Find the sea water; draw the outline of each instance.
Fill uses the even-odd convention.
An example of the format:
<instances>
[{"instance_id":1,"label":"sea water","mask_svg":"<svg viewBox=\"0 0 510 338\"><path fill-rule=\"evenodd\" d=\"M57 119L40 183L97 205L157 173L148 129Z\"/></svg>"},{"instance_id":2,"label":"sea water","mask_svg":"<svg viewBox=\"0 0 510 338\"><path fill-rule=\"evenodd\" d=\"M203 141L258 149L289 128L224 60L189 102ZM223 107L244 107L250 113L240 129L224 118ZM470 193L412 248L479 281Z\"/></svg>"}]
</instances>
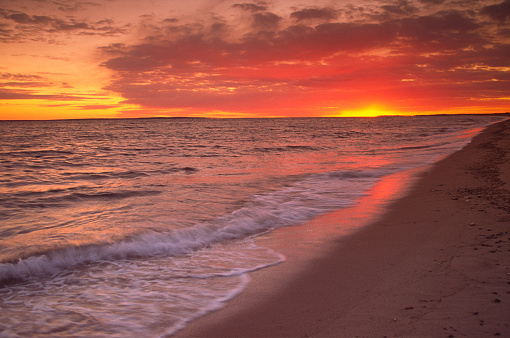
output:
<instances>
[{"instance_id":1,"label":"sea water","mask_svg":"<svg viewBox=\"0 0 510 338\"><path fill-rule=\"evenodd\" d=\"M163 336L172 334L194 319L221 306L241 291L249 281L249 272L280 263L286 259L277 252L255 245L253 238L281 227L298 226L325 213L352 206L378 181L389 175L428 164L463 147L482 128L501 119L493 116L452 116L353 118L228 119L145 119L34 121L0 121L0 336Z\"/></svg>"}]
</instances>

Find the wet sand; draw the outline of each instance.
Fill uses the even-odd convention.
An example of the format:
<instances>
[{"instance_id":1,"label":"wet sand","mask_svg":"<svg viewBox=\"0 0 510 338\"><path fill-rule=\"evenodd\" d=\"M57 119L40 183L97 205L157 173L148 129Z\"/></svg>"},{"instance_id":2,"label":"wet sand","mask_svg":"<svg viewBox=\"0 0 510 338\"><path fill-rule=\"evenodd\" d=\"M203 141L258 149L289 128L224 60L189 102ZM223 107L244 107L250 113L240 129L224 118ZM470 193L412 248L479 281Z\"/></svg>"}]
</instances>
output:
<instances>
[{"instance_id":1,"label":"wet sand","mask_svg":"<svg viewBox=\"0 0 510 338\"><path fill-rule=\"evenodd\" d=\"M175 335L182 337L258 337L419 336L510 336L510 119L489 127L464 148L421 172L410 192L403 197L397 194L396 182L409 182L412 176L389 178L376 187L373 195L363 200L357 207L323 216L307 226L281 229L268 236L257 239L260 245L267 245L286 255L287 261L277 266L251 273L252 281L244 292L226 304L225 308L204 316ZM378 197L392 202L383 216L350 234L330 239L335 230L335 223L348 222L354 229L356 223L368 221L378 204L369 200Z\"/></svg>"}]
</instances>

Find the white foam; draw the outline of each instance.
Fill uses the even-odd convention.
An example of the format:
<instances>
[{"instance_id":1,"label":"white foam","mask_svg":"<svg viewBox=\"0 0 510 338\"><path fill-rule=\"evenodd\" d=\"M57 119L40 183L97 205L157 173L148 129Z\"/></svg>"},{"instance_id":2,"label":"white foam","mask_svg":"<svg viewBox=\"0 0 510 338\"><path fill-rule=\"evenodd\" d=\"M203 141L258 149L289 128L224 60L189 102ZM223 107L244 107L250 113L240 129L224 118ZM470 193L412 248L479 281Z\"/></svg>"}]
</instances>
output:
<instances>
[{"instance_id":1,"label":"white foam","mask_svg":"<svg viewBox=\"0 0 510 338\"><path fill-rule=\"evenodd\" d=\"M27 335L58 329L61 335L100 336L168 336L183 328L189 321L220 308L244 289L250 280L248 272L276 264L284 260L283 256L269 249L257 247L249 240L216 245L179 257L162 257L142 260L116 261L111 264L100 264L56 275L52 278L30 281L0 289L0 304L2 308L2 324L9 328L10 332L0 331L0 336L4 334L17 335L21 333Z\"/></svg>"}]
</instances>

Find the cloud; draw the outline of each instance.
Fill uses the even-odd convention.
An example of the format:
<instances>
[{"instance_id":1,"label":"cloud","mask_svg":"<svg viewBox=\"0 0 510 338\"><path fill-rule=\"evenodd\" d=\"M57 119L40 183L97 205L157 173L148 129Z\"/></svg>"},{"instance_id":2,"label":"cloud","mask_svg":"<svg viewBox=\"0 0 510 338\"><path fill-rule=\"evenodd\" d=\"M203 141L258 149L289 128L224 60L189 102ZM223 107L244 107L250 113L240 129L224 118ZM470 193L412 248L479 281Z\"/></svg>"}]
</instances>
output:
<instances>
[{"instance_id":1,"label":"cloud","mask_svg":"<svg viewBox=\"0 0 510 338\"><path fill-rule=\"evenodd\" d=\"M250 3L243 3L233 4L232 7L235 8L250 12L257 12L266 11L268 8L266 3L264 2L260 2L256 4Z\"/></svg>"},{"instance_id":2,"label":"cloud","mask_svg":"<svg viewBox=\"0 0 510 338\"><path fill-rule=\"evenodd\" d=\"M387 13L385 14L396 15L407 15L415 13L419 11L418 8L412 5L406 0L400 0L396 3L391 5L385 5L381 6L381 9Z\"/></svg>"},{"instance_id":3,"label":"cloud","mask_svg":"<svg viewBox=\"0 0 510 338\"><path fill-rule=\"evenodd\" d=\"M348 23L328 23L319 25L314 28L298 25L290 26L277 32L255 32L247 34L239 41L231 42L211 37L204 32L188 35L184 35L174 40L168 40L164 38L152 39L145 43L130 46L122 45L111 45L103 47L103 51L110 55L117 55L104 62L103 66L113 70L125 72L138 72L151 71L163 67L168 67L167 71L171 74L178 74L208 71L218 67L249 66L270 62L287 61L316 61L328 56L337 52L360 51L376 48L395 40L398 27L390 25L362 24Z\"/></svg>"},{"instance_id":4,"label":"cloud","mask_svg":"<svg viewBox=\"0 0 510 338\"><path fill-rule=\"evenodd\" d=\"M97 7L102 6L99 4L94 2L84 1L59 1L53 0L53 4L57 5L58 10L62 11L63 12L75 12L86 9L92 7Z\"/></svg>"},{"instance_id":5,"label":"cloud","mask_svg":"<svg viewBox=\"0 0 510 338\"><path fill-rule=\"evenodd\" d=\"M58 101L76 101L90 99L92 99L88 97L83 95L77 94L42 94L36 91L32 90L5 89L4 89L0 87L0 100L30 100L37 99L41 100Z\"/></svg>"},{"instance_id":6,"label":"cloud","mask_svg":"<svg viewBox=\"0 0 510 338\"><path fill-rule=\"evenodd\" d=\"M240 33L238 28L226 19L188 23L172 20L172 31L165 34L152 35L133 44L113 44L101 47L105 60L101 65L114 72L115 76L106 88L125 97L125 103L136 104L149 109L192 109L236 111L273 107L303 107L352 100L364 101L367 95L384 100L393 98L399 102L424 102L440 98L446 101L448 97L466 101L470 98L488 97L491 91L498 93L510 82L505 73L510 47L496 36L491 23L480 19L475 10L453 9L430 12L421 13L417 3L399 1L383 5L375 9L314 7L275 13L268 12L266 6L251 4L237 4L232 7L240 9L253 20L248 31ZM355 15L364 14L367 20L345 21L346 15ZM486 16L491 7L487 6L481 10ZM430 4L438 1L425 1Z\"/></svg>"},{"instance_id":7,"label":"cloud","mask_svg":"<svg viewBox=\"0 0 510 338\"><path fill-rule=\"evenodd\" d=\"M165 23L169 23L173 24L178 22L180 20L176 18L167 18L162 21Z\"/></svg>"},{"instance_id":8,"label":"cloud","mask_svg":"<svg viewBox=\"0 0 510 338\"><path fill-rule=\"evenodd\" d=\"M5 13L3 17L6 19L8 19L21 24L34 24L39 25L39 24L43 25L50 24L54 20L47 16L41 16L33 15L35 16L30 16L25 13L15 13L17 12L10 14Z\"/></svg>"},{"instance_id":9,"label":"cloud","mask_svg":"<svg viewBox=\"0 0 510 338\"><path fill-rule=\"evenodd\" d=\"M399 19L393 22L398 28L398 33L402 42L405 42L406 47L410 46L412 48L407 52L427 52L450 51L469 47L480 46L488 42L483 34L478 30L481 26L476 20L470 17L463 12L451 10L446 12L441 12L434 15L415 17L411 17Z\"/></svg>"},{"instance_id":10,"label":"cloud","mask_svg":"<svg viewBox=\"0 0 510 338\"><path fill-rule=\"evenodd\" d=\"M41 80L45 79L43 77L39 75L27 74L22 74L16 73L16 74L5 72L1 73L0 74L0 81L7 80L26 81Z\"/></svg>"},{"instance_id":11,"label":"cloud","mask_svg":"<svg viewBox=\"0 0 510 338\"><path fill-rule=\"evenodd\" d=\"M436 5L438 5L442 4L446 1L444 0L419 0L420 3Z\"/></svg>"},{"instance_id":12,"label":"cloud","mask_svg":"<svg viewBox=\"0 0 510 338\"><path fill-rule=\"evenodd\" d=\"M253 24L252 24L255 29L262 30L274 30L278 29L279 24L283 19L279 16L273 13L269 12L260 12L262 13L257 13L253 15Z\"/></svg>"},{"instance_id":13,"label":"cloud","mask_svg":"<svg viewBox=\"0 0 510 338\"><path fill-rule=\"evenodd\" d=\"M51 85L45 82L14 82L10 81L12 82L0 82L0 87L25 87L23 88L32 87L42 87Z\"/></svg>"},{"instance_id":14,"label":"cloud","mask_svg":"<svg viewBox=\"0 0 510 338\"><path fill-rule=\"evenodd\" d=\"M118 105L81 105L80 108L86 110L102 110L118 108Z\"/></svg>"},{"instance_id":15,"label":"cloud","mask_svg":"<svg viewBox=\"0 0 510 338\"><path fill-rule=\"evenodd\" d=\"M35 100L62 101L74 101L93 100L97 101L97 97L90 95L83 95L79 93L52 93L48 94L47 91L55 91L60 89L58 88L65 88L69 89L74 87L65 82L60 82L56 84L50 81L47 77L35 74L28 74L4 72L0 72L0 100Z\"/></svg>"},{"instance_id":16,"label":"cloud","mask_svg":"<svg viewBox=\"0 0 510 338\"><path fill-rule=\"evenodd\" d=\"M485 15L487 15L493 19L498 21L503 22L510 18L510 0L506 0L500 4L496 4L483 7L480 12Z\"/></svg>"},{"instance_id":17,"label":"cloud","mask_svg":"<svg viewBox=\"0 0 510 338\"><path fill-rule=\"evenodd\" d=\"M5 72L0 73L0 87L12 87L25 88L42 87L46 87L50 85L47 78L38 75L26 74L20 74L18 73L16 74Z\"/></svg>"},{"instance_id":18,"label":"cloud","mask_svg":"<svg viewBox=\"0 0 510 338\"><path fill-rule=\"evenodd\" d=\"M72 19L64 19L51 16L31 15L22 12L0 9L0 18L5 21L0 23L0 42L8 43L9 42L20 42L28 40L45 40L45 35L59 33L76 33L84 35L117 36L128 32L130 25L116 25L112 19L104 19L93 22L89 22Z\"/></svg>"},{"instance_id":19,"label":"cloud","mask_svg":"<svg viewBox=\"0 0 510 338\"><path fill-rule=\"evenodd\" d=\"M327 7L325 8L308 8L292 12L289 17L297 22L320 20L321 21L326 21L333 20L338 18L338 10L331 8Z\"/></svg>"},{"instance_id":20,"label":"cloud","mask_svg":"<svg viewBox=\"0 0 510 338\"><path fill-rule=\"evenodd\" d=\"M282 17L266 12L254 14L262 14L258 27L270 27L276 30L260 32L255 28L236 41L227 40L212 34L213 29L200 25L191 30L188 25L177 25L173 31L177 36L153 36L142 43L132 45L116 44L100 47L110 57L102 65L115 71L130 72L150 71L163 67L168 67L167 71L171 74L206 71L219 67L236 66L250 66L268 62L297 61L317 61L337 53L364 52L378 48L388 48L403 52L435 52L482 45L488 41L478 31L480 24L461 11L448 11L425 16L412 16L376 23L340 22L324 23L311 27L299 24L276 29L276 25L284 23ZM221 27L225 31L229 29L228 24L222 23Z\"/></svg>"}]
</instances>

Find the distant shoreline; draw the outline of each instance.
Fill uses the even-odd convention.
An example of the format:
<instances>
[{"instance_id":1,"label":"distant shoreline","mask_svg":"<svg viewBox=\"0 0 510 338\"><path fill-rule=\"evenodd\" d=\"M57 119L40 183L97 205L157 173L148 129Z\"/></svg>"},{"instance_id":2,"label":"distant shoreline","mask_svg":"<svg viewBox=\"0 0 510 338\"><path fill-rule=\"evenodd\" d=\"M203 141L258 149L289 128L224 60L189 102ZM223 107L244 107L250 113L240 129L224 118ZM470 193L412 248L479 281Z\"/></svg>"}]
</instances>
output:
<instances>
[{"instance_id":1,"label":"distant shoreline","mask_svg":"<svg viewBox=\"0 0 510 338\"><path fill-rule=\"evenodd\" d=\"M345 119L368 118L381 118L404 117L419 117L442 116L477 116L481 115L488 116L499 116L503 117L506 116L510 117L510 112L506 112L504 113L470 114L427 114L405 115L392 115L370 116L361 116L357 117L349 116L341 117L343 116L303 117L230 117L226 118L206 117L189 117L185 116L163 117L136 117L128 118L130 117L108 118L90 118L68 119L48 119L43 120L39 119L31 120L25 120L21 119L13 120L4 120L0 119L0 123L3 122L40 122L49 121L47 122L56 121L99 121L132 120L159 120L157 119L166 120L217 120L240 119L255 119L253 120L262 119Z\"/></svg>"}]
</instances>

